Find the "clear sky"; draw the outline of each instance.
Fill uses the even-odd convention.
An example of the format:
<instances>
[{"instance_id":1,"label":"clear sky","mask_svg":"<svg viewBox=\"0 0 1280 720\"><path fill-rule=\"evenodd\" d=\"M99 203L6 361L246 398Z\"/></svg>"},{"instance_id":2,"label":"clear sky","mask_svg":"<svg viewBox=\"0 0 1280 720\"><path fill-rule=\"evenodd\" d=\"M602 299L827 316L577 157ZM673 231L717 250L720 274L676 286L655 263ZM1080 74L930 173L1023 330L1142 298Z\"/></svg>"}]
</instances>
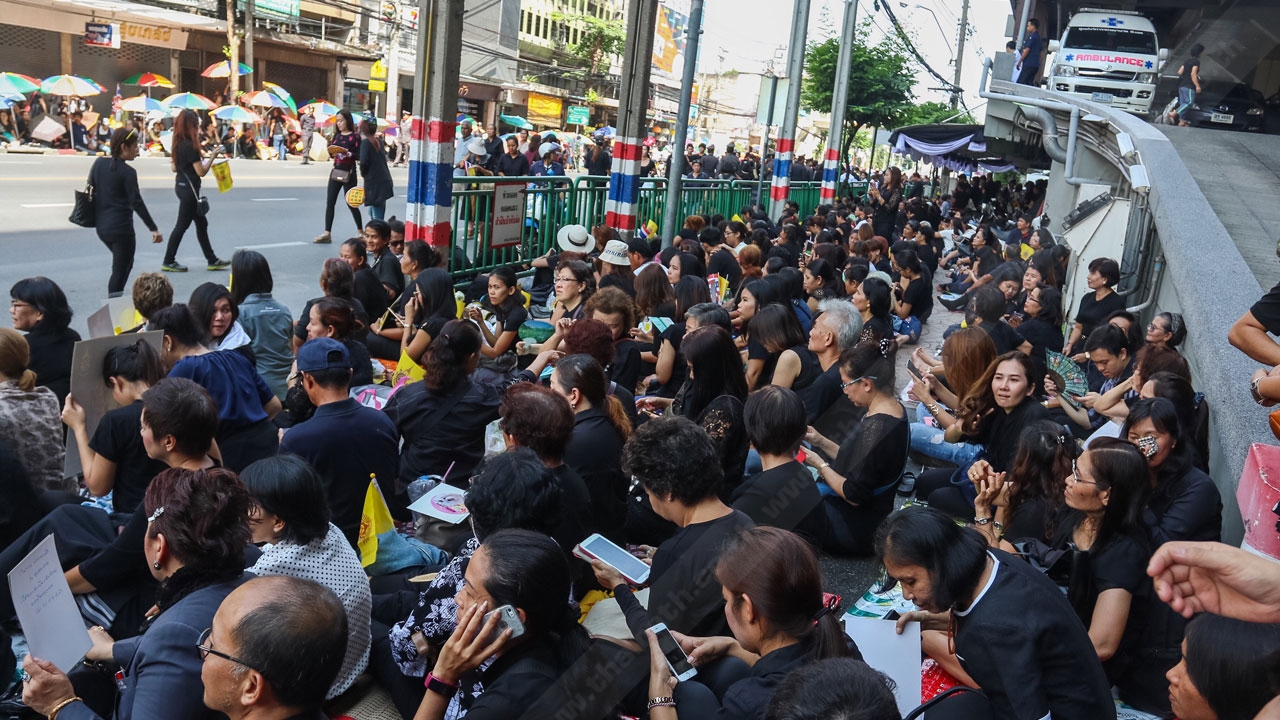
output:
<instances>
[{"instance_id":1,"label":"clear sky","mask_svg":"<svg viewBox=\"0 0 1280 720\"><path fill-rule=\"evenodd\" d=\"M787 0L706 0L699 72L735 69L742 71L760 71L768 61L776 56L775 71L784 75L794 5ZM954 72L953 59L962 0L907 0L905 8L899 0L881 0L892 3L893 12L905 29L918 40L916 45L926 60L938 72L950 80ZM971 27L963 58L961 86L966 89L965 102L981 121L983 113L977 93L980 78L982 51L988 55L1003 50L1006 40L1004 32L1009 10L1009 0L970 0L969 22ZM846 3L841 0L811 0L808 40L822 39L839 33ZM858 19L873 18L873 41L892 31L887 13L874 11L874 0L858 0ZM916 101L949 101L948 93L929 89L940 84L917 64Z\"/></svg>"}]
</instances>

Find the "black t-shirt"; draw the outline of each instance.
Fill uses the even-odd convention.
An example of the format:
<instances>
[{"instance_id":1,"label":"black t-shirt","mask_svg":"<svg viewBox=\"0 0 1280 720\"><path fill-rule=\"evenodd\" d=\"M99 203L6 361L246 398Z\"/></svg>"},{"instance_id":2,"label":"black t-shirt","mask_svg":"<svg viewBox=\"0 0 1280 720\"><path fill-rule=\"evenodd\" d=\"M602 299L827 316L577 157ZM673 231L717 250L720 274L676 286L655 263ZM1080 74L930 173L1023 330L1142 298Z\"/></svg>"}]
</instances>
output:
<instances>
[{"instance_id":1,"label":"black t-shirt","mask_svg":"<svg viewBox=\"0 0 1280 720\"><path fill-rule=\"evenodd\" d=\"M932 289L923 276L914 279L909 282L907 287L903 292L902 302L911 306L911 315L915 316L923 325L931 315L934 304Z\"/></svg>"},{"instance_id":2,"label":"black t-shirt","mask_svg":"<svg viewBox=\"0 0 1280 720\"><path fill-rule=\"evenodd\" d=\"M909 427L906 417L895 417L886 413L866 416L841 446L839 453L830 467L845 479L843 487L844 498L829 496L823 499L829 525L828 536L822 546L834 552L863 554L871 551L875 530L893 509L896 485L906 463L909 439Z\"/></svg>"},{"instance_id":3,"label":"black t-shirt","mask_svg":"<svg viewBox=\"0 0 1280 720\"><path fill-rule=\"evenodd\" d=\"M1033 357L1043 359L1045 350L1059 351L1062 347L1064 340L1061 328L1037 317L1032 317L1023 321L1016 330L1019 335L1033 346Z\"/></svg>"},{"instance_id":4,"label":"black t-shirt","mask_svg":"<svg viewBox=\"0 0 1280 720\"><path fill-rule=\"evenodd\" d=\"M713 252L708 261L708 274L716 274L728 280L730 293L735 294L742 278L741 267L732 251L723 246L721 248Z\"/></svg>"},{"instance_id":5,"label":"black t-shirt","mask_svg":"<svg viewBox=\"0 0 1280 720\"><path fill-rule=\"evenodd\" d=\"M1108 680L1087 633L1062 592L1048 577L1020 559L994 549L988 552L994 559L994 576L967 610L954 612L954 648L962 667L980 685L990 701L993 717L1005 720L1038 720L1044 718L1115 718L1116 711Z\"/></svg>"},{"instance_id":6,"label":"black t-shirt","mask_svg":"<svg viewBox=\"0 0 1280 720\"><path fill-rule=\"evenodd\" d=\"M194 164L203 160L201 154L194 144L183 141L174 141L173 146L173 165L175 169L175 181L180 184L189 183L197 194L201 187L201 178L193 169Z\"/></svg>"},{"instance_id":7,"label":"black t-shirt","mask_svg":"<svg viewBox=\"0 0 1280 720\"><path fill-rule=\"evenodd\" d=\"M1075 319L1082 327L1082 333L1076 347L1071 350L1077 352L1083 349L1085 343L1092 330L1101 325L1111 313L1125 309L1126 305L1123 297L1114 292L1110 292L1100 301L1096 299L1095 293L1086 293L1081 299L1080 306Z\"/></svg>"},{"instance_id":8,"label":"black t-shirt","mask_svg":"<svg viewBox=\"0 0 1280 720\"><path fill-rule=\"evenodd\" d=\"M140 420L143 402L139 401L107 412L100 421L89 443L90 448L105 459L117 464L112 499L115 512L132 512L142 500L148 484L156 475L167 468L165 464L148 457L140 435Z\"/></svg>"},{"instance_id":9,"label":"black t-shirt","mask_svg":"<svg viewBox=\"0 0 1280 720\"><path fill-rule=\"evenodd\" d=\"M1250 312L1261 325L1270 333L1274 335L1280 335L1280 284L1277 284L1261 298L1250 308Z\"/></svg>"},{"instance_id":10,"label":"black t-shirt","mask_svg":"<svg viewBox=\"0 0 1280 720\"><path fill-rule=\"evenodd\" d=\"M517 302L512 302L503 307L495 309L495 316L500 323L499 335L504 332L518 332L520 327L528 318L528 312L523 306ZM512 347L514 350L514 343Z\"/></svg>"},{"instance_id":11,"label":"black t-shirt","mask_svg":"<svg viewBox=\"0 0 1280 720\"><path fill-rule=\"evenodd\" d=\"M1043 405L1029 396L1008 413L998 408L984 418L975 441L985 448L985 456L995 472L1004 472L1011 468L1016 454L1021 432L1032 423L1049 418L1049 412Z\"/></svg>"},{"instance_id":12,"label":"black t-shirt","mask_svg":"<svg viewBox=\"0 0 1280 720\"><path fill-rule=\"evenodd\" d=\"M640 376L642 369L641 346L633 340L627 338L615 343L615 357L608 369L609 379L630 392L634 391Z\"/></svg>"},{"instance_id":13,"label":"black t-shirt","mask_svg":"<svg viewBox=\"0 0 1280 720\"><path fill-rule=\"evenodd\" d=\"M927 242L922 244L917 242L913 248L923 268L922 277L926 279L926 285L928 278L932 278L936 271L938 263L938 256L934 245Z\"/></svg>"},{"instance_id":14,"label":"black t-shirt","mask_svg":"<svg viewBox=\"0 0 1280 720\"><path fill-rule=\"evenodd\" d=\"M575 414L573 432L564 453L564 462L576 472L585 485L590 501L590 514L584 529L590 533L599 532L618 544L625 539L624 531L628 477L622 470L621 461L624 440L615 427L609 422L607 409L594 407Z\"/></svg>"},{"instance_id":15,"label":"black t-shirt","mask_svg":"<svg viewBox=\"0 0 1280 720\"><path fill-rule=\"evenodd\" d=\"M357 301L357 314L363 312L365 316L362 320L366 325L381 318L389 305L390 301L388 294L375 272L367 267L363 267L354 273L353 300Z\"/></svg>"},{"instance_id":16,"label":"black t-shirt","mask_svg":"<svg viewBox=\"0 0 1280 720\"><path fill-rule=\"evenodd\" d=\"M823 415L842 394L840 387L842 382L839 373L838 362L826 370L821 372L808 384L804 387L799 389L793 388L802 401L805 407L807 422L811 424L819 417Z\"/></svg>"},{"instance_id":17,"label":"black t-shirt","mask_svg":"<svg viewBox=\"0 0 1280 720\"><path fill-rule=\"evenodd\" d=\"M1188 57L1181 66L1181 72L1179 79L1178 87L1183 88L1195 88L1195 83L1192 77L1192 72L1194 68L1201 67L1201 60L1197 57Z\"/></svg>"},{"instance_id":18,"label":"black t-shirt","mask_svg":"<svg viewBox=\"0 0 1280 720\"><path fill-rule=\"evenodd\" d=\"M599 288L603 289L607 287L616 287L626 293L634 299L635 295L634 284L634 276L628 271L611 273L601 278L599 282Z\"/></svg>"},{"instance_id":19,"label":"black t-shirt","mask_svg":"<svg viewBox=\"0 0 1280 720\"><path fill-rule=\"evenodd\" d=\"M984 321L977 326L988 333L996 348L998 356L1020 347L1024 341L1017 331L1002 320L996 321Z\"/></svg>"},{"instance_id":20,"label":"black t-shirt","mask_svg":"<svg viewBox=\"0 0 1280 720\"><path fill-rule=\"evenodd\" d=\"M819 545L826 532L827 519L822 507L822 497L809 469L795 460L751 476L735 489L730 498L733 507L747 515L759 526L770 526L793 531L815 546Z\"/></svg>"},{"instance_id":21,"label":"black t-shirt","mask_svg":"<svg viewBox=\"0 0 1280 720\"><path fill-rule=\"evenodd\" d=\"M686 323L678 322L671 325L655 339L653 348L655 355L660 354L663 343L668 341L677 353L669 381L661 386L655 394L660 397L673 397L683 385L687 375L687 364L680 352L680 345L686 330Z\"/></svg>"},{"instance_id":22,"label":"black t-shirt","mask_svg":"<svg viewBox=\"0 0 1280 720\"><path fill-rule=\"evenodd\" d=\"M402 437L399 472L401 481L406 485L421 476L430 474L443 475L456 460L456 465L450 475L450 482L464 483L484 455L484 426L499 417L502 389L497 386L474 383L468 377L455 388L432 391L422 382L408 384L393 395L384 410L391 419Z\"/></svg>"}]
</instances>

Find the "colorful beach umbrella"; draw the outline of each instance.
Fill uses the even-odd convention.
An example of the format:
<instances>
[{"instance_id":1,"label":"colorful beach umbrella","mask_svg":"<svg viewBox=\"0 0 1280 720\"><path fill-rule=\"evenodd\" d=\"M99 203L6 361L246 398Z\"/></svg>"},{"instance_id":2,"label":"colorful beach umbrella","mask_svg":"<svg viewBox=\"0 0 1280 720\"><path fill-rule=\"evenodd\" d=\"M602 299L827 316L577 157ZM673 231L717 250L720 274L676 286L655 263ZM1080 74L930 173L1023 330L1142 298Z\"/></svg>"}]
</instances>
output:
<instances>
[{"instance_id":1,"label":"colorful beach umbrella","mask_svg":"<svg viewBox=\"0 0 1280 720\"><path fill-rule=\"evenodd\" d=\"M325 117L330 117L336 115L341 109L325 100L321 99L313 99L299 109L304 111L309 107L313 108L315 115Z\"/></svg>"},{"instance_id":2,"label":"colorful beach umbrella","mask_svg":"<svg viewBox=\"0 0 1280 720\"><path fill-rule=\"evenodd\" d=\"M228 105L219 107L213 110L211 114L215 117L222 120L233 122L241 122L260 123L264 120L257 114L237 105Z\"/></svg>"},{"instance_id":3,"label":"colorful beach umbrella","mask_svg":"<svg viewBox=\"0 0 1280 720\"><path fill-rule=\"evenodd\" d=\"M533 130L533 125L524 118L519 116L500 114L498 119L502 122L520 129L529 130Z\"/></svg>"},{"instance_id":4,"label":"colorful beach umbrella","mask_svg":"<svg viewBox=\"0 0 1280 720\"><path fill-rule=\"evenodd\" d=\"M21 95L39 90L41 83L39 79L18 73L8 72L2 72L0 75L0 94L11 95Z\"/></svg>"},{"instance_id":5,"label":"colorful beach umbrella","mask_svg":"<svg viewBox=\"0 0 1280 720\"><path fill-rule=\"evenodd\" d=\"M40 92L50 95L67 96L90 96L100 94L104 89L94 81L73 75L56 75L43 79L40 88Z\"/></svg>"},{"instance_id":6,"label":"colorful beach umbrella","mask_svg":"<svg viewBox=\"0 0 1280 720\"><path fill-rule=\"evenodd\" d=\"M209 66L200 74L204 77L215 78L222 78L229 77L231 73L231 66L230 61L222 61ZM243 63L238 63L238 75L247 75L253 72L251 67Z\"/></svg>"},{"instance_id":7,"label":"colorful beach umbrella","mask_svg":"<svg viewBox=\"0 0 1280 720\"><path fill-rule=\"evenodd\" d=\"M127 112L150 112L154 111L163 112L168 109L168 106L144 94L138 96L126 99L121 104L120 109Z\"/></svg>"},{"instance_id":8,"label":"colorful beach umbrella","mask_svg":"<svg viewBox=\"0 0 1280 720\"><path fill-rule=\"evenodd\" d=\"M244 97L245 104L256 107L271 108L289 109L288 104L281 98L273 93L264 90L247 93Z\"/></svg>"},{"instance_id":9,"label":"colorful beach umbrella","mask_svg":"<svg viewBox=\"0 0 1280 720\"><path fill-rule=\"evenodd\" d=\"M298 112L298 108L290 93L284 88L274 83L268 82L262 83L267 90L285 101L291 111L295 116Z\"/></svg>"},{"instance_id":10,"label":"colorful beach umbrella","mask_svg":"<svg viewBox=\"0 0 1280 720\"><path fill-rule=\"evenodd\" d=\"M215 103L203 95L187 92L172 95L164 99L162 102L166 107L175 108L180 108L196 110L210 110L216 107Z\"/></svg>"},{"instance_id":11,"label":"colorful beach umbrella","mask_svg":"<svg viewBox=\"0 0 1280 720\"><path fill-rule=\"evenodd\" d=\"M133 76L124 80L122 84L146 87L154 87L171 88L175 87L174 83L165 77L154 73L144 72Z\"/></svg>"}]
</instances>

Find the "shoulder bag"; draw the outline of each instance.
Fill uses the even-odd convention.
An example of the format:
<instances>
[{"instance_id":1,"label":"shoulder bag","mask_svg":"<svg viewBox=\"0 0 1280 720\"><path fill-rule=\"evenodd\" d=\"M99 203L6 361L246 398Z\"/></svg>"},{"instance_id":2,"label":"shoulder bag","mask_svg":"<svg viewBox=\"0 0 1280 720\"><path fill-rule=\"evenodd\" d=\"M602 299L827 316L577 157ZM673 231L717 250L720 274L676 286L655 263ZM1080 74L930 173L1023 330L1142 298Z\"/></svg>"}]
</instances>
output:
<instances>
[{"instance_id":1,"label":"shoulder bag","mask_svg":"<svg viewBox=\"0 0 1280 720\"><path fill-rule=\"evenodd\" d=\"M95 186L92 182L93 172L91 171L83 191L79 190L74 190L74 205L73 210L68 219L74 224L86 228L92 228L96 226Z\"/></svg>"},{"instance_id":2,"label":"shoulder bag","mask_svg":"<svg viewBox=\"0 0 1280 720\"><path fill-rule=\"evenodd\" d=\"M195 185L185 171L183 171L183 177L187 180L188 186L196 201L196 214L200 217L205 217L209 211L210 207L207 197L201 193L197 193L195 189Z\"/></svg>"}]
</instances>

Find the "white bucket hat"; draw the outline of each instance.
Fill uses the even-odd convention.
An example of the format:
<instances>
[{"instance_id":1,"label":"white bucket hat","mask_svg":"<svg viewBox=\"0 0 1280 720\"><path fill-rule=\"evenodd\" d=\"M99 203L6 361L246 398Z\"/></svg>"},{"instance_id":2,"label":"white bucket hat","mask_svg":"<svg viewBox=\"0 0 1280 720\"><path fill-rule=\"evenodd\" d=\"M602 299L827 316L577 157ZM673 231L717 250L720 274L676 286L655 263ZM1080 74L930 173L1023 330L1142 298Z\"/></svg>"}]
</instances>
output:
<instances>
[{"instance_id":1,"label":"white bucket hat","mask_svg":"<svg viewBox=\"0 0 1280 720\"><path fill-rule=\"evenodd\" d=\"M483 140L479 138L474 138L467 143L466 148L468 152L479 157L487 157L488 153Z\"/></svg>"},{"instance_id":2,"label":"white bucket hat","mask_svg":"<svg viewBox=\"0 0 1280 720\"><path fill-rule=\"evenodd\" d=\"M628 251L629 249L628 244L620 240L610 240L600 254L599 259L604 262L615 265L629 266Z\"/></svg>"},{"instance_id":3,"label":"white bucket hat","mask_svg":"<svg viewBox=\"0 0 1280 720\"><path fill-rule=\"evenodd\" d=\"M579 224L572 224L561 227L557 234L557 244L562 251L572 252L587 253L593 244L591 236L587 228Z\"/></svg>"}]
</instances>

